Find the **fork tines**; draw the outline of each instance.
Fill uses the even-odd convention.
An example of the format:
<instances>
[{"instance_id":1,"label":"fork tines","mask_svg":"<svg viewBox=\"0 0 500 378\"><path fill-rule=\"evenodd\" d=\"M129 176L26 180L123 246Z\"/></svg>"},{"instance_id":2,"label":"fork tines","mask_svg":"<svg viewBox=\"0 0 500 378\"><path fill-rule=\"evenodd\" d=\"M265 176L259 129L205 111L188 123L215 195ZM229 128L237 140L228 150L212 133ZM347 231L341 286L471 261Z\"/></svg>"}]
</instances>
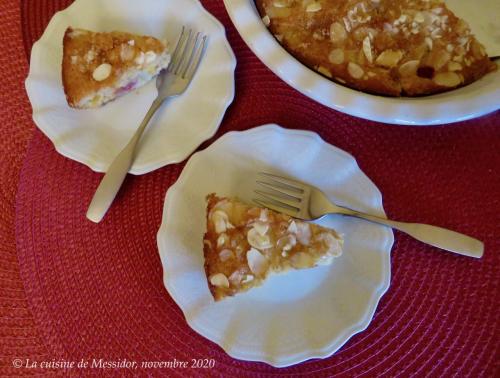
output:
<instances>
[{"instance_id":1,"label":"fork tines","mask_svg":"<svg viewBox=\"0 0 500 378\"><path fill-rule=\"evenodd\" d=\"M172 56L171 61L167 69L168 71L185 78L190 79L194 74L201 60L201 58L205 50L207 42L207 35L204 35L200 32L195 33L192 29L187 30L184 25Z\"/></svg>"},{"instance_id":2,"label":"fork tines","mask_svg":"<svg viewBox=\"0 0 500 378\"><path fill-rule=\"evenodd\" d=\"M259 175L263 177L266 181L257 180L256 183L266 189L265 191L259 190L255 190L253 191L261 197L252 200L261 206L267 207L276 211L291 215L296 215L296 213L300 211L302 202L307 188L300 182L264 172L259 172Z\"/></svg>"}]
</instances>

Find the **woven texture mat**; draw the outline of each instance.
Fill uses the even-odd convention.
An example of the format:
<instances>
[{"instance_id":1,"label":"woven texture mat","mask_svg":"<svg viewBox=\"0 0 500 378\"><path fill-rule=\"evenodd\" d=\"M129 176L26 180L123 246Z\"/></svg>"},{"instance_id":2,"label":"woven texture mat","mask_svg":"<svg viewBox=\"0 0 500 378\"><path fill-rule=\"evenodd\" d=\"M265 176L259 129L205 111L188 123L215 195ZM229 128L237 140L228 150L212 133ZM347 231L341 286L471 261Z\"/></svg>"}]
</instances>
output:
<instances>
[{"instance_id":1,"label":"woven texture mat","mask_svg":"<svg viewBox=\"0 0 500 378\"><path fill-rule=\"evenodd\" d=\"M85 219L85 210L102 175L57 154L50 141L34 128L23 82L27 74L29 53L33 42L39 38L54 12L70 4L68 0L1 0L0 5L1 80L0 101L1 152L0 157L0 235L0 375L69 375L103 374L103 370L15 369L13 359L36 361L124 360L140 362L213 358L217 362L212 370L187 369L107 370L107 374L143 374L176 376L227 375L238 377L286 374L353 376L499 376L499 369L500 183L500 113L467 122L441 127L398 127L361 120L330 110L304 97L277 78L250 52L231 24L220 0L201 1L227 28L228 37L238 60L235 101L228 111L217 135L202 148L229 130L241 130L269 122L318 132L325 140L353 154L364 171L382 191L387 215L396 219L424 222L448 227L486 241L485 257L479 260L444 253L397 232L392 255L392 283L367 330L355 336L331 358L309 361L289 368L275 369L265 364L236 361L188 327L180 311L162 285L162 272L155 238L160 222L165 191L177 178L184 164L169 166L140 177L130 177L103 223L95 225Z\"/></svg>"}]
</instances>

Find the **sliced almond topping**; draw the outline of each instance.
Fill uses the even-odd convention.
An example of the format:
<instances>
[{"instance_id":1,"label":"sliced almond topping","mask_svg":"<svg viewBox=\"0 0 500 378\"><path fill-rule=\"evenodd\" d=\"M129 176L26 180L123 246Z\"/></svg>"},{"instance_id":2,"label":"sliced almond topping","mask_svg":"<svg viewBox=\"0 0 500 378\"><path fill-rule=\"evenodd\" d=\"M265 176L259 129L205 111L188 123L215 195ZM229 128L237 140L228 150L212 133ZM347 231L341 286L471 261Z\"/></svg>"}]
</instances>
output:
<instances>
[{"instance_id":1,"label":"sliced almond topping","mask_svg":"<svg viewBox=\"0 0 500 378\"><path fill-rule=\"evenodd\" d=\"M283 8L288 7L288 2L285 0L276 0L273 2L273 6L277 8Z\"/></svg>"},{"instance_id":2,"label":"sliced almond topping","mask_svg":"<svg viewBox=\"0 0 500 378\"><path fill-rule=\"evenodd\" d=\"M260 250L265 249L273 247L272 246L269 236L265 235L261 235L255 228L253 228L248 231L247 238L248 243L253 247Z\"/></svg>"},{"instance_id":3,"label":"sliced almond topping","mask_svg":"<svg viewBox=\"0 0 500 378\"><path fill-rule=\"evenodd\" d=\"M245 275L244 279L240 282L243 284L245 284L254 280L254 276L250 274L246 275Z\"/></svg>"},{"instance_id":4,"label":"sliced almond topping","mask_svg":"<svg viewBox=\"0 0 500 378\"><path fill-rule=\"evenodd\" d=\"M265 26L269 26L270 24L270 19L268 15L265 15L262 19L262 20L265 25Z\"/></svg>"},{"instance_id":5,"label":"sliced almond topping","mask_svg":"<svg viewBox=\"0 0 500 378\"><path fill-rule=\"evenodd\" d=\"M121 45L120 56L122 61L129 61L133 59L135 54L134 48L132 47L128 44L123 44Z\"/></svg>"},{"instance_id":6,"label":"sliced almond topping","mask_svg":"<svg viewBox=\"0 0 500 378\"><path fill-rule=\"evenodd\" d=\"M451 57L450 53L446 51L442 50L434 50L429 57L429 61L428 61L436 71L439 70L450 61Z\"/></svg>"},{"instance_id":7,"label":"sliced almond topping","mask_svg":"<svg viewBox=\"0 0 500 378\"><path fill-rule=\"evenodd\" d=\"M100 65L94 70L92 75L94 79L95 80L99 82L104 80L108 78L110 75L112 70L112 66L108 63L104 63Z\"/></svg>"},{"instance_id":8,"label":"sliced almond topping","mask_svg":"<svg viewBox=\"0 0 500 378\"><path fill-rule=\"evenodd\" d=\"M318 66L317 69L317 71L326 76L330 78L332 78L332 74L331 73L326 67L322 66Z\"/></svg>"},{"instance_id":9,"label":"sliced almond topping","mask_svg":"<svg viewBox=\"0 0 500 378\"><path fill-rule=\"evenodd\" d=\"M265 222L269 220L268 215L268 209L264 208L260 210L259 219L261 221Z\"/></svg>"},{"instance_id":10,"label":"sliced almond topping","mask_svg":"<svg viewBox=\"0 0 500 378\"><path fill-rule=\"evenodd\" d=\"M451 71L458 71L462 70L462 65L460 63L453 61L448 63L448 70Z\"/></svg>"},{"instance_id":11,"label":"sliced almond topping","mask_svg":"<svg viewBox=\"0 0 500 378\"><path fill-rule=\"evenodd\" d=\"M347 33L344 27L341 23L337 22L335 22L331 24L330 29L330 40L334 43L336 44L341 43L347 38Z\"/></svg>"},{"instance_id":12,"label":"sliced almond topping","mask_svg":"<svg viewBox=\"0 0 500 378\"><path fill-rule=\"evenodd\" d=\"M262 236L266 235L267 232L269 228L269 224L261 221L258 221L253 224L253 228Z\"/></svg>"},{"instance_id":13,"label":"sliced almond topping","mask_svg":"<svg viewBox=\"0 0 500 378\"><path fill-rule=\"evenodd\" d=\"M479 43L475 40L474 39L471 45L472 45L472 52L475 58L479 59L480 58L484 56L485 56L485 51L481 44Z\"/></svg>"},{"instance_id":14,"label":"sliced almond topping","mask_svg":"<svg viewBox=\"0 0 500 378\"><path fill-rule=\"evenodd\" d=\"M457 73L453 72L443 72L445 73L440 73L434 76L433 81L438 85L446 87L453 87L457 86L461 83L461 79L459 75Z\"/></svg>"},{"instance_id":15,"label":"sliced almond topping","mask_svg":"<svg viewBox=\"0 0 500 378\"><path fill-rule=\"evenodd\" d=\"M375 62L379 65L387 68L391 68L396 66L403 56L403 51L399 50L385 50L378 56Z\"/></svg>"},{"instance_id":16,"label":"sliced almond topping","mask_svg":"<svg viewBox=\"0 0 500 378\"><path fill-rule=\"evenodd\" d=\"M250 269L256 276L260 276L264 274L267 270L269 265L267 258L263 255L255 248L251 248L247 253L246 258L247 256L247 262Z\"/></svg>"},{"instance_id":17,"label":"sliced almond topping","mask_svg":"<svg viewBox=\"0 0 500 378\"><path fill-rule=\"evenodd\" d=\"M364 72L362 68L357 64L352 62L349 62L347 68L350 75L352 77L356 79L360 79L363 76Z\"/></svg>"},{"instance_id":18,"label":"sliced almond topping","mask_svg":"<svg viewBox=\"0 0 500 378\"><path fill-rule=\"evenodd\" d=\"M433 40L429 37L425 37L425 42L429 49L430 50L432 50L433 46Z\"/></svg>"},{"instance_id":19,"label":"sliced almond topping","mask_svg":"<svg viewBox=\"0 0 500 378\"><path fill-rule=\"evenodd\" d=\"M217 248L219 248L225 245L227 241L228 237L225 233L221 233L217 239Z\"/></svg>"},{"instance_id":20,"label":"sliced almond topping","mask_svg":"<svg viewBox=\"0 0 500 378\"><path fill-rule=\"evenodd\" d=\"M213 212L211 217L214 224L216 234L217 233L218 234L222 233L226 231L228 227L227 226L229 222L228 215L224 211L220 210L217 210Z\"/></svg>"},{"instance_id":21,"label":"sliced almond topping","mask_svg":"<svg viewBox=\"0 0 500 378\"><path fill-rule=\"evenodd\" d=\"M84 58L87 63L91 63L95 58L95 51L92 49L91 49L85 54Z\"/></svg>"},{"instance_id":22,"label":"sliced almond topping","mask_svg":"<svg viewBox=\"0 0 500 378\"><path fill-rule=\"evenodd\" d=\"M306 10L306 12L316 12L322 9L322 7L320 3L318 2L314 2L307 5Z\"/></svg>"},{"instance_id":23,"label":"sliced almond topping","mask_svg":"<svg viewBox=\"0 0 500 378\"><path fill-rule=\"evenodd\" d=\"M334 64L338 65L343 63L344 61L344 53L343 49L338 48L331 51L328 58L331 63Z\"/></svg>"},{"instance_id":24,"label":"sliced almond topping","mask_svg":"<svg viewBox=\"0 0 500 378\"><path fill-rule=\"evenodd\" d=\"M219 252L219 259L223 262L224 262L233 258L234 256L233 252L229 249L224 249Z\"/></svg>"},{"instance_id":25,"label":"sliced almond topping","mask_svg":"<svg viewBox=\"0 0 500 378\"><path fill-rule=\"evenodd\" d=\"M280 249L285 252L290 250L296 245L297 241L295 235L291 234L282 237L277 241L277 245L278 249Z\"/></svg>"},{"instance_id":26,"label":"sliced almond topping","mask_svg":"<svg viewBox=\"0 0 500 378\"><path fill-rule=\"evenodd\" d=\"M309 224L304 222L300 222L296 224L297 226L297 232L296 236L298 241L303 245L305 246L309 245L311 236L311 230Z\"/></svg>"},{"instance_id":27,"label":"sliced almond topping","mask_svg":"<svg viewBox=\"0 0 500 378\"><path fill-rule=\"evenodd\" d=\"M419 60L412 60L402 64L399 68L399 72L402 77L406 77L416 75L417 70L419 65Z\"/></svg>"},{"instance_id":28,"label":"sliced almond topping","mask_svg":"<svg viewBox=\"0 0 500 378\"><path fill-rule=\"evenodd\" d=\"M371 63L373 62L373 57L372 53L370 37L368 36L366 36L363 41L363 45L362 46L363 52L368 61Z\"/></svg>"},{"instance_id":29,"label":"sliced almond topping","mask_svg":"<svg viewBox=\"0 0 500 378\"><path fill-rule=\"evenodd\" d=\"M326 245L328 247L327 254L337 257L341 255L342 253L342 247L340 241L333 236L332 234L328 233L321 233L316 237L318 241L323 241Z\"/></svg>"},{"instance_id":30,"label":"sliced almond topping","mask_svg":"<svg viewBox=\"0 0 500 378\"><path fill-rule=\"evenodd\" d=\"M292 220L289 225L287 231L287 232L296 234L298 231L298 229L295 221Z\"/></svg>"},{"instance_id":31,"label":"sliced almond topping","mask_svg":"<svg viewBox=\"0 0 500 378\"><path fill-rule=\"evenodd\" d=\"M229 281L234 285L238 285L243 280L246 275L244 270L242 269L238 269L240 270L235 270L229 277Z\"/></svg>"},{"instance_id":32,"label":"sliced almond topping","mask_svg":"<svg viewBox=\"0 0 500 378\"><path fill-rule=\"evenodd\" d=\"M211 284L217 287L220 287L229 288L230 285L229 284L228 278L222 273L217 273L217 274L210 276L209 280Z\"/></svg>"}]
</instances>

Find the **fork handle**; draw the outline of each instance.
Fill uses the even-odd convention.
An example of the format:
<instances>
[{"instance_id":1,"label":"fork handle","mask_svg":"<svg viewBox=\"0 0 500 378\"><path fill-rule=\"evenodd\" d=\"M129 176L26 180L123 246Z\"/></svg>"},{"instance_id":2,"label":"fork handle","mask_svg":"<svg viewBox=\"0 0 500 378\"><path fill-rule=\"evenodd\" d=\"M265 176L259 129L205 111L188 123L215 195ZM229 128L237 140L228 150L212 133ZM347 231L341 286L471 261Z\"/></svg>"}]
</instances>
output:
<instances>
[{"instance_id":1,"label":"fork handle","mask_svg":"<svg viewBox=\"0 0 500 378\"><path fill-rule=\"evenodd\" d=\"M481 258L484 251L484 244L479 240L457 232L440 227L426 224L416 223L410 223L390 220L374 216L344 208L345 212L342 212L342 214L356 217L380 224L385 225L406 233L418 240L431 245L448 251L467 256L477 258Z\"/></svg>"},{"instance_id":2,"label":"fork handle","mask_svg":"<svg viewBox=\"0 0 500 378\"><path fill-rule=\"evenodd\" d=\"M102 179L94 195L90 204L86 215L88 219L96 223L100 222L111 205L123 182L134 160L136 148L138 142L151 118L160 106L163 101L157 98L152 104L140 125L128 143L115 158L109 167L106 173Z\"/></svg>"}]
</instances>

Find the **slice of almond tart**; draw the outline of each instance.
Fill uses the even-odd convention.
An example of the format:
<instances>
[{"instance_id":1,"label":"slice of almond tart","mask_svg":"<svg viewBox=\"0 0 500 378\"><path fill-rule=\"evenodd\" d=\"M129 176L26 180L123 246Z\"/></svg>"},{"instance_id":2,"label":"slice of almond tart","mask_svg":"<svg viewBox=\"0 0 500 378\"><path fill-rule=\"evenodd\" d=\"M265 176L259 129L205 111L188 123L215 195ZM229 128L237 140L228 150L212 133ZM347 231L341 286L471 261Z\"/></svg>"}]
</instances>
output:
<instances>
[{"instance_id":1,"label":"slice of almond tart","mask_svg":"<svg viewBox=\"0 0 500 378\"><path fill-rule=\"evenodd\" d=\"M286 272L291 269L303 269L332 263L333 259L342 254L343 239L336 231L292 218L290 216L267 209L248 205L234 198L221 198L211 193L207 198L207 230L204 237L205 270L210 291L216 301L248 290L262 284L269 274Z\"/></svg>"},{"instance_id":2,"label":"slice of almond tart","mask_svg":"<svg viewBox=\"0 0 500 378\"><path fill-rule=\"evenodd\" d=\"M147 83L169 64L170 56L167 43L150 36L142 36L124 32L95 32L82 29L74 29L70 27L65 32L63 44L62 79L64 90L69 106L76 108L94 108L99 107Z\"/></svg>"}]
</instances>

